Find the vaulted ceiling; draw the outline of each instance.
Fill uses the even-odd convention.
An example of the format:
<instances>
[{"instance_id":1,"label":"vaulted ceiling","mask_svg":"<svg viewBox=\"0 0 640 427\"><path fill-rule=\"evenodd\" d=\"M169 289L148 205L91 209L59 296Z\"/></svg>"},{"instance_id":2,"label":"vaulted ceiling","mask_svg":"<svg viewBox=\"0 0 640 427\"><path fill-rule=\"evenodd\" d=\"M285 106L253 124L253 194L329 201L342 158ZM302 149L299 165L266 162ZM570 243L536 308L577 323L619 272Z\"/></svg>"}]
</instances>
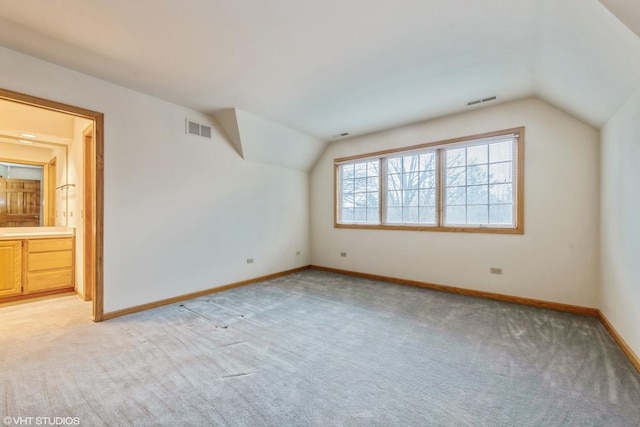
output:
<instances>
[{"instance_id":1,"label":"vaulted ceiling","mask_svg":"<svg viewBox=\"0 0 640 427\"><path fill-rule=\"evenodd\" d=\"M466 110L468 101L497 96L497 103L536 95L599 129L640 85L640 38L613 14L637 13L636 0L602 0L606 7L597 0L329 0L243 0L109 0L0 0L0 45L207 113L235 107L325 140L343 132L355 135Z\"/></svg>"}]
</instances>

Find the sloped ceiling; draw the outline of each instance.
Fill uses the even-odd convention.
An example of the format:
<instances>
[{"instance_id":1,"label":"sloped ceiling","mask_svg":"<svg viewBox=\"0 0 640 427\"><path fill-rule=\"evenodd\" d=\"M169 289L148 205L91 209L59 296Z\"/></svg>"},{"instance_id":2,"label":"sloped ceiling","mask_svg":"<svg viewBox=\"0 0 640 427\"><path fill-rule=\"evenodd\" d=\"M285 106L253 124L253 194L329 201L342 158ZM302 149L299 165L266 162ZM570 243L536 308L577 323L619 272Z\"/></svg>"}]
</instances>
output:
<instances>
[{"instance_id":1,"label":"sloped ceiling","mask_svg":"<svg viewBox=\"0 0 640 427\"><path fill-rule=\"evenodd\" d=\"M640 6L636 0L599 0L604 5L622 22L632 31L638 36L640 37Z\"/></svg>"},{"instance_id":2,"label":"sloped ceiling","mask_svg":"<svg viewBox=\"0 0 640 427\"><path fill-rule=\"evenodd\" d=\"M397 0L393 1L347 0L307 1L293 0L187 0L114 0L106 1L47 0L0 0L0 44L206 113L236 108L327 141L343 131L355 135L466 110L466 102L495 95L502 102L534 95L560 107L599 129L640 85L640 39L597 0Z\"/></svg>"}]
</instances>

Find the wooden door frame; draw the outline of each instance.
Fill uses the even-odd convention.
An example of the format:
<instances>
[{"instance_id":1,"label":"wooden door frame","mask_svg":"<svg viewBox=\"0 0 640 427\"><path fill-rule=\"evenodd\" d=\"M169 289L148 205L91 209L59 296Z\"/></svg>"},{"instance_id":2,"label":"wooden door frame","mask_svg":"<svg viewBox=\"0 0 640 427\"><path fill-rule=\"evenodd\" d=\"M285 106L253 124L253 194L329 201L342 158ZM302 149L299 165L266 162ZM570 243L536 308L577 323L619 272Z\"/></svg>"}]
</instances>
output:
<instances>
[{"instance_id":1,"label":"wooden door frame","mask_svg":"<svg viewBox=\"0 0 640 427\"><path fill-rule=\"evenodd\" d=\"M0 88L0 99L60 112L87 119L93 121L94 131L94 173L95 191L94 195L95 217L95 237L94 244L95 268L93 278L92 300L93 320L97 322L103 321L104 311L104 230L104 114L98 112L16 92Z\"/></svg>"},{"instance_id":2,"label":"wooden door frame","mask_svg":"<svg viewBox=\"0 0 640 427\"><path fill-rule=\"evenodd\" d=\"M82 191L83 195L82 208L83 245L82 249L83 257L83 300L88 301L93 299L94 281L93 273L95 270L95 253L94 249L95 235L95 212L94 195L95 191L94 154L95 150L94 139L94 124L92 124L82 131Z\"/></svg>"}]
</instances>

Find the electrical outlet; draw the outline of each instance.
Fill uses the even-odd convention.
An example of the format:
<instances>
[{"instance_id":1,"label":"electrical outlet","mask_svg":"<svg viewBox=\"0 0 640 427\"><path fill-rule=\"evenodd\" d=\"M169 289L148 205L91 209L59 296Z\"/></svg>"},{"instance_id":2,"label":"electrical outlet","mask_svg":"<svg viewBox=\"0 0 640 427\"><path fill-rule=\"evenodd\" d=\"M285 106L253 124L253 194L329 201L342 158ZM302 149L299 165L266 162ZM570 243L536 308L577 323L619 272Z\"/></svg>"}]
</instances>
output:
<instances>
[{"instance_id":1,"label":"electrical outlet","mask_svg":"<svg viewBox=\"0 0 640 427\"><path fill-rule=\"evenodd\" d=\"M340 256L343 257L347 257L347 253L345 252L340 252Z\"/></svg>"},{"instance_id":2,"label":"electrical outlet","mask_svg":"<svg viewBox=\"0 0 640 427\"><path fill-rule=\"evenodd\" d=\"M246 262L248 263L246 264L250 264L254 263L254 259L252 258L247 258Z\"/></svg>"},{"instance_id":3,"label":"electrical outlet","mask_svg":"<svg viewBox=\"0 0 640 427\"><path fill-rule=\"evenodd\" d=\"M494 274L501 275L502 273L502 268L494 267L490 267L490 274Z\"/></svg>"}]
</instances>

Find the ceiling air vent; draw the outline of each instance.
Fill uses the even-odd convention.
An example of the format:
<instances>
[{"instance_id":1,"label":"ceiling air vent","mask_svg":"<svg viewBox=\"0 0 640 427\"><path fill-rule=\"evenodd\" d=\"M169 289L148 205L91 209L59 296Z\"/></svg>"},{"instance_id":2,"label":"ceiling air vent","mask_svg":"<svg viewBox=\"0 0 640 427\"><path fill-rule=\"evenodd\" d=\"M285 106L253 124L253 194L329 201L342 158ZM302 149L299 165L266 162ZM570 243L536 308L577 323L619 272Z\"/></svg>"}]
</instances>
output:
<instances>
[{"instance_id":1,"label":"ceiling air vent","mask_svg":"<svg viewBox=\"0 0 640 427\"><path fill-rule=\"evenodd\" d=\"M346 137L350 135L348 132L341 132L343 133L332 135L332 137L333 139L342 138Z\"/></svg>"},{"instance_id":2,"label":"ceiling air vent","mask_svg":"<svg viewBox=\"0 0 640 427\"><path fill-rule=\"evenodd\" d=\"M478 105L479 104L496 100L497 98L497 96L493 96L491 97L485 98L471 101L466 104L468 106Z\"/></svg>"},{"instance_id":3,"label":"ceiling air vent","mask_svg":"<svg viewBox=\"0 0 640 427\"><path fill-rule=\"evenodd\" d=\"M188 134L205 137L211 139L211 127L186 119L185 122L185 132Z\"/></svg>"}]
</instances>

